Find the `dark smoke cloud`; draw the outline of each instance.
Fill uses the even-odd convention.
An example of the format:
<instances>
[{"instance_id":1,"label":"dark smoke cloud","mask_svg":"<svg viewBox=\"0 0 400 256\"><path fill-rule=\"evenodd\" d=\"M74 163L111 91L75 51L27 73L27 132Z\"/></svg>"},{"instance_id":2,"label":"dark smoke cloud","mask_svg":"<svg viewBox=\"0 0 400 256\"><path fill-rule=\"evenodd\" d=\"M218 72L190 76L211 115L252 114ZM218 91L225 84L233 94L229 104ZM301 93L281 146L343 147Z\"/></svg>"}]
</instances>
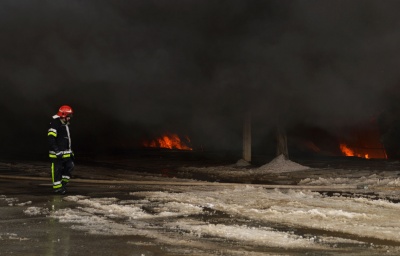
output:
<instances>
[{"instance_id":1,"label":"dark smoke cloud","mask_svg":"<svg viewBox=\"0 0 400 256\"><path fill-rule=\"evenodd\" d=\"M170 1L0 1L1 56L0 69L2 87L0 111L3 117L2 134L2 151L12 148L18 151L24 151L43 146L49 118L61 104L70 104L77 110L73 125L78 145L86 150L124 144L129 147L142 138L169 130L192 136L199 144L207 146L217 145L223 148L240 147L242 118L245 112L251 111L256 131L268 133L277 122L290 127L299 123L331 130L375 117L398 100L399 56L400 34L399 30L398 1L257 1L253 0L203 1L174 0Z\"/></svg>"}]
</instances>

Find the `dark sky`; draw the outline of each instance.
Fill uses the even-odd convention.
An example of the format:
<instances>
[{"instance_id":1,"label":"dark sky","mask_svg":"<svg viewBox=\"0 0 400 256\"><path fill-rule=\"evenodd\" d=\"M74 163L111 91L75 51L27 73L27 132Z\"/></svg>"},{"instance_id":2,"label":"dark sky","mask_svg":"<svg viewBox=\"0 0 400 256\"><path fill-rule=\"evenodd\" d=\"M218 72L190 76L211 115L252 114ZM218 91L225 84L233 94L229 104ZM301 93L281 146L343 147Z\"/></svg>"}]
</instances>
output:
<instances>
[{"instance_id":1,"label":"dark sky","mask_svg":"<svg viewBox=\"0 0 400 256\"><path fill-rule=\"evenodd\" d=\"M373 118L399 101L400 33L400 1L301 0L297 1L213 0L124 1L112 0L59 1L5 0L0 2L1 57L0 62L1 91L0 114L2 114L0 151L26 152L47 149L46 140L48 122L60 105L69 104L75 109L75 115L72 125L75 146L82 150L93 150L119 146L130 147L142 139L167 131L190 136L195 146L217 146L223 149L240 146L243 113L250 110L253 116L256 144L278 121L290 127L299 123L323 128L333 132L339 127L354 124Z\"/></svg>"}]
</instances>

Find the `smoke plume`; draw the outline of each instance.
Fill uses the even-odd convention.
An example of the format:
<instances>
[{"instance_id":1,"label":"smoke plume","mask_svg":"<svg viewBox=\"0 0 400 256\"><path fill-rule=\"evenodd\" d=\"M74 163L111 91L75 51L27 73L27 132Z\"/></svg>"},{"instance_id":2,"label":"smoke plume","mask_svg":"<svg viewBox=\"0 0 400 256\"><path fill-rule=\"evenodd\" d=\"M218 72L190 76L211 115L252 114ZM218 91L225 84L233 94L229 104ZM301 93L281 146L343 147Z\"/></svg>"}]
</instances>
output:
<instances>
[{"instance_id":1,"label":"smoke plume","mask_svg":"<svg viewBox=\"0 0 400 256\"><path fill-rule=\"evenodd\" d=\"M200 145L223 148L240 147L243 115L251 111L256 138L260 140L278 123L291 127L300 124L322 128L332 132L344 125L349 125L378 117L381 113L394 106L399 99L398 80L400 34L398 9L400 5L399 1L347 1L343 0L271 1L240 0L202 1L173 0L169 1L114 1L103 0L71 1L17 1L5 0L0 3L1 56L0 69L2 84L0 112L4 118L1 127L2 151L28 152L35 148L46 148L47 123L60 105L69 104L76 110L72 126L76 145L85 150L105 149L118 146L133 147L142 138L168 130L190 136Z\"/></svg>"}]
</instances>

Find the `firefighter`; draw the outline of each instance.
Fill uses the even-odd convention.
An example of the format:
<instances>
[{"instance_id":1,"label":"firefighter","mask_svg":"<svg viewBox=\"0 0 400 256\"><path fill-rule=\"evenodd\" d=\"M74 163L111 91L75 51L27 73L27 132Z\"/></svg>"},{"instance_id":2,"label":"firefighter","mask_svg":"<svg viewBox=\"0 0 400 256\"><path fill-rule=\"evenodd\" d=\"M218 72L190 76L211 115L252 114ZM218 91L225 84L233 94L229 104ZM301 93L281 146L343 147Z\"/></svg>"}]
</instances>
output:
<instances>
[{"instance_id":1,"label":"firefighter","mask_svg":"<svg viewBox=\"0 0 400 256\"><path fill-rule=\"evenodd\" d=\"M74 167L74 157L73 152L71 148L71 140L69 126L73 113L73 111L71 107L67 105L62 105L59 109L56 115L53 116L49 126L48 133L49 156L51 160L51 167L52 183L54 192L63 195L67 192L66 187L70 179L72 171Z\"/></svg>"}]
</instances>

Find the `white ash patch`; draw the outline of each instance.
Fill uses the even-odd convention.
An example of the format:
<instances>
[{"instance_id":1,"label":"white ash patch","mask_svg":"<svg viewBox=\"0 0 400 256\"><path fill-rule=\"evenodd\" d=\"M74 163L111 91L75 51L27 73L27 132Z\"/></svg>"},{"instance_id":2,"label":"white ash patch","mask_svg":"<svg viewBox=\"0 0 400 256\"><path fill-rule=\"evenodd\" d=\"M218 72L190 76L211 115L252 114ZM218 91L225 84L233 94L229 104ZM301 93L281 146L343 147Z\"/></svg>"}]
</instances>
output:
<instances>
[{"instance_id":1,"label":"white ash patch","mask_svg":"<svg viewBox=\"0 0 400 256\"><path fill-rule=\"evenodd\" d=\"M253 170L257 172L261 172L278 173L286 172L301 171L310 169L310 167L304 166L287 159L282 155L280 155L274 159L270 162L258 168L254 169Z\"/></svg>"},{"instance_id":2,"label":"white ash patch","mask_svg":"<svg viewBox=\"0 0 400 256\"><path fill-rule=\"evenodd\" d=\"M32 201L29 201L25 202L16 204L16 206L24 206L32 204Z\"/></svg>"},{"instance_id":3,"label":"white ash patch","mask_svg":"<svg viewBox=\"0 0 400 256\"><path fill-rule=\"evenodd\" d=\"M23 211L26 215L31 216L45 215L49 214L49 210L47 208L39 207L28 207L27 209Z\"/></svg>"},{"instance_id":4,"label":"white ash patch","mask_svg":"<svg viewBox=\"0 0 400 256\"><path fill-rule=\"evenodd\" d=\"M8 205L9 206L13 206L20 200L17 198L9 198L4 195L1 195L0 197L0 201L5 201Z\"/></svg>"},{"instance_id":5,"label":"white ash patch","mask_svg":"<svg viewBox=\"0 0 400 256\"><path fill-rule=\"evenodd\" d=\"M241 167L246 167L251 165L249 162L243 159L239 159L234 166Z\"/></svg>"},{"instance_id":6,"label":"white ash patch","mask_svg":"<svg viewBox=\"0 0 400 256\"><path fill-rule=\"evenodd\" d=\"M0 233L0 240L15 240L24 241L29 240L29 238L21 237L18 236L18 234L12 233Z\"/></svg>"}]
</instances>

